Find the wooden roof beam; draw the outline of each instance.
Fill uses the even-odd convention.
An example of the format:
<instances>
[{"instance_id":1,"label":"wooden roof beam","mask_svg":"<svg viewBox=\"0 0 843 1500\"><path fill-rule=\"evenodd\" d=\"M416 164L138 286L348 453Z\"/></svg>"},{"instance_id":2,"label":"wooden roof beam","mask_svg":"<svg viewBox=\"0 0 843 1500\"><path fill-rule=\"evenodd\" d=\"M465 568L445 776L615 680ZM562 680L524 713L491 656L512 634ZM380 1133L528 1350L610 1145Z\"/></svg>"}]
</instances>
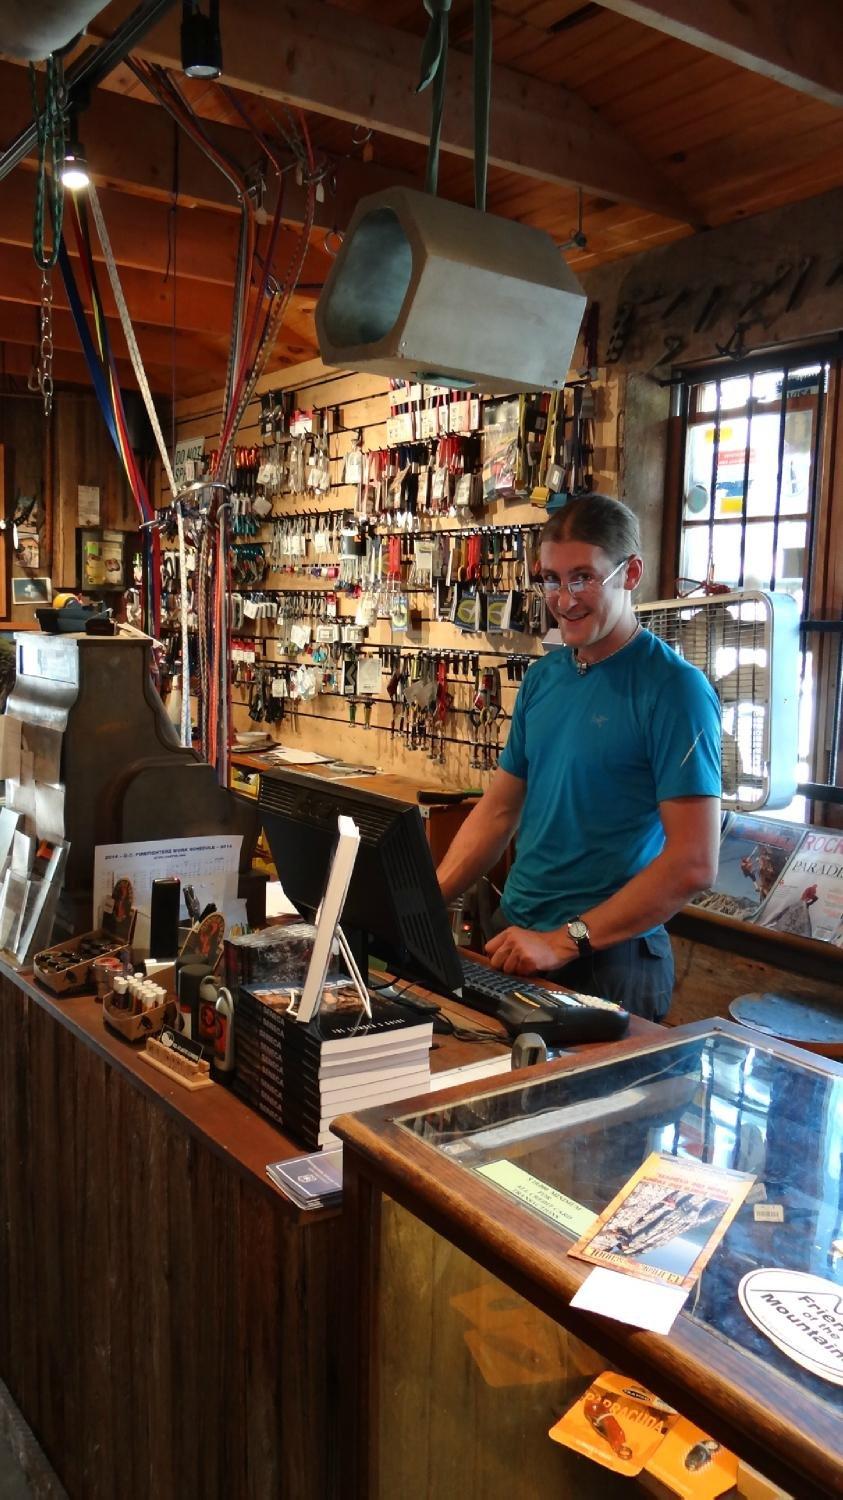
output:
<instances>
[{"instance_id":1,"label":"wooden roof beam","mask_svg":"<svg viewBox=\"0 0 843 1500\"><path fill-rule=\"evenodd\" d=\"M789 0L698 0L600 0L602 7L759 74L839 108L843 106L843 84L840 65L843 57L843 8L838 0L809 0L808 4L795 5Z\"/></svg>"},{"instance_id":2,"label":"wooden roof beam","mask_svg":"<svg viewBox=\"0 0 843 1500\"><path fill-rule=\"evenodd\" d=\"M175 338L168 330L140 325L133 325L144 364L165 368L174 362L176 370L195 370L199 367L219 367L224 378L228 346L224 341L176 330ZM30 346L36 358L40 341L39 321L40 313L39 307L5 299L0 286L0 341ZM79 338L72 315L60 307L55 307L52 314L53 348L73 353L81 353ZM117 358L129 358L119 319L107 319L108 333Z\"/></svg>"},{"instance_id":3,"label":"wooden roof beam","mask_svg":"<svg viewBox=\"0 0 843 1500\"><path fill-rule=\"evenodd\" d=\"M226 82L232 87L424 144L429 137L430 95L416 93L421 46L417 37L325 4L323 0L282 0L269 7L261 0L239 0L222 15ZM490 164L547 182L574 186L690 223L695 217L681 190L575 94L502 67L493 68ZM464 53L449 51L448 84L442 136L442 150L467 158L473 154L472 61ZM144 38L137 52L172 69L180 67L178 15L171 13ZM117 5L108 10L109 26L121 18ZM91 26L94 34L102 34L102 17Z\"/></svg>"},{"instance_id":4,"label":"wooden roof beam","mask_svg":"<svg viewBox=\"0 0 843 1500\"><path fill-rule=\"evenodd\" d=\"M229 289L178 277L175 297L176 328L181 331L227 340L230 333L232 295ZM132 323L170 331L173 323L173 280L163 281L160 273L121 269L121 280ZM40 301L40 273L29 250L0 244L0 296L7 301L35 305ZM281 332L310 330L309 342L314 342L309 300L294 296ZM108 277L103 273L98 278L106 319L117 318L117 309ZM60 272L54 272L52 281L54 305L65 309L69 306ZM91 306L76 256L70 255L81 297L86 310Z\"/></svg>"},{"instance_id":5,"label":"wooden roof beam","mask_svg":"<svg viewBox=\"0 0 843 1500\"><path fill-rule=\"evenodd\" d=\"M90 392L91 384L89 372L83 355L57 350L53 356L52 371L54 381L79 385ZM24 346L13 342L4 343L0 336L0 376L16 376L27 380L32 372L33 359L31 351ZM152 392L169 396L171 388L170 370L148 366L146 372ZM121 388L137 390L138 386L130 361L117 359L116 364Z\"/></svg>"}]
</instances>

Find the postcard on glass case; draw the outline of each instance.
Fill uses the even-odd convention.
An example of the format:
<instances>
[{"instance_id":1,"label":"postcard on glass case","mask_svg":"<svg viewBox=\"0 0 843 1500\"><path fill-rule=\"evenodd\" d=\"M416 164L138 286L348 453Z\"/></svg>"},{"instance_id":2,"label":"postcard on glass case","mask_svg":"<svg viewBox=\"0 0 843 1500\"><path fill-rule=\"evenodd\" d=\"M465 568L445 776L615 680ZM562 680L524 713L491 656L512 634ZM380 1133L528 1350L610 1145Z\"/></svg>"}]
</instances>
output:
<instances>
[{"instance_id":1,"label":"postcard on glass case","mask_svg":"<svg viewBox=\"0 0 843 1500\"><path fill-rule=\"evenodd\" d=\"M568 1253L595 1266L601 1266L666 1286L691 1288L742 1204L754 1180L754 1176L660 1153L651 1154Z\"/></svg>"}]
</instances>

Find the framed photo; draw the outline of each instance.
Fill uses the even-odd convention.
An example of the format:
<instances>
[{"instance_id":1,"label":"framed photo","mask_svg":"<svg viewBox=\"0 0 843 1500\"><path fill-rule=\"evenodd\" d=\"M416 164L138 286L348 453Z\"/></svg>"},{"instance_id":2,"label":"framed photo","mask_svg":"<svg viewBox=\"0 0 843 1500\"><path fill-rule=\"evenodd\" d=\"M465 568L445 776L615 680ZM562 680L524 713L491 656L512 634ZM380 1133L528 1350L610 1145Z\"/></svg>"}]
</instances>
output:
<instances>
[{"instance_id":1,"label":"framed photo","mask_svg":"<svg viewBox=\"0 0 843 1500\"><path fill-rule=\"evenodd\" d=\"M19 576L12 578L12 600L14 605L37 605L50 604L52 597L52 580L48 577L39 577Z\"/></svg>"}]
</instances>

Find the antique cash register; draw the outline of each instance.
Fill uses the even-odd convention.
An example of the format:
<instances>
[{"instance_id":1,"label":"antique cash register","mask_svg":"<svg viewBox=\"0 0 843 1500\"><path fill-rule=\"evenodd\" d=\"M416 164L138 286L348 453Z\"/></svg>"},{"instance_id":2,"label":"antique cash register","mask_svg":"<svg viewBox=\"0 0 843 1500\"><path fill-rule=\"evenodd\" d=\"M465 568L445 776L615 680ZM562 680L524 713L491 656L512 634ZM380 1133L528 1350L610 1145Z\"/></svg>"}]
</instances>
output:
<instances>
[{"instance_id":1,"label":"antique cash register","mask_svg":"<svg viewBox=\"0 0 843 1500\"><path fill-rule=\"evenodd\" d=\"M79 929L89 924L95 846L102 844L226 833L243 835L240 872L248 872L257 835L256 811L218 783L214 769L193 750L181 746L150 676L150 639L21 633L16 635L17 678L6 711L23 722L55 729L62 733L60 771L64 794L64 835L69 841L61 925Z\"/></svg>"}]
</instances>

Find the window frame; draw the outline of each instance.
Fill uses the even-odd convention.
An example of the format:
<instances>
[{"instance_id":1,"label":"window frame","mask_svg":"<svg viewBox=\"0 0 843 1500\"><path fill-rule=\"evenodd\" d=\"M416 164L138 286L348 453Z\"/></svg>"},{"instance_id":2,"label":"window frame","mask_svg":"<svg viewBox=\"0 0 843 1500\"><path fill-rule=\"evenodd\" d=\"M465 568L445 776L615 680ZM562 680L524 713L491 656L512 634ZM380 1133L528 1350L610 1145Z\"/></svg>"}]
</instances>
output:
<instances>
[{"instance_id":1,"label":"window frame","mask_svg":"<svg viewBox=\"0 0 843 1500\"><path fill-rule=\"evenodd\" d=\"M781 520L806 520L804 606L800 625L802 673L807 650L812 650L815 683L814 724L809 754L810 780L798 783L796 794L806 798L805 821L809 824L843 827L843 335L830 341L784 345L742 360L708 362L678 371L673 382L666 458L664 524L660 577L662 597L675 598L685 524L712 532L717 518L712 497L708 516L697 522L683 520L685 464L690 429L695 425L729 416L748 419L741 514L719 523L742 526L740 587L744 577L746 527L759 523L774 524L771 579L764 586L775 589L778 527ZM759 409L767 414L795 411L809 406L817 410L812 441L810 495L807 514L781 517L777 505L775 517L747 517L748 471L752 417ZM786 374L783 397L776 401L720 407L719 390L716 412L700 412L698 403L703 385L780 369ZM828 379L817 396L787 399L787 372L817 364L828 365ZM778 489L780 497L785 423L780 419Z\"/></svg>"}]
</instances>

